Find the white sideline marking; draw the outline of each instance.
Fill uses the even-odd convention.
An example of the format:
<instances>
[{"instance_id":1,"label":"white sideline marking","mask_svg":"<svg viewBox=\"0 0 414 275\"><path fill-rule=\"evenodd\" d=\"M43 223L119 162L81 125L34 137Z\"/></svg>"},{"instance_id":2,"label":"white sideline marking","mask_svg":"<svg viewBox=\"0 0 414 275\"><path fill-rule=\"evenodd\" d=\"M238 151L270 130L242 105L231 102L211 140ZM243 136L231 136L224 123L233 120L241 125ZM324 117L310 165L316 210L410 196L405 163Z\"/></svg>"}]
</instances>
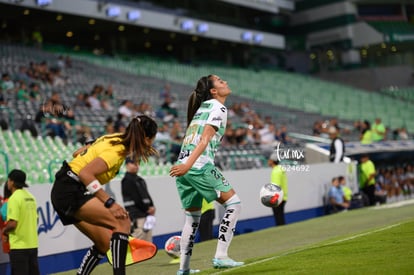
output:
<instances>
[{"instance_id":1,"label":"white sideline marking","mask_svg":"<svg viewBox=\"0 0 414 275\"><path fill-rule=\"evenodd\" d=\"M284 256L304 251L310 249L318 248L347 241L375 233L387 230L401 225L403 223L398 223L396 224L390 225L385 227L359 234L335 241L321 245L317 245L304 248L291 251L284 253L280 255L264 259L244 265L243 266L226 269L225 270L214 273L212 273L212 275L221 274L229 272L249 266L251 266L283 257Z\"/></svg>"}]
</instances>

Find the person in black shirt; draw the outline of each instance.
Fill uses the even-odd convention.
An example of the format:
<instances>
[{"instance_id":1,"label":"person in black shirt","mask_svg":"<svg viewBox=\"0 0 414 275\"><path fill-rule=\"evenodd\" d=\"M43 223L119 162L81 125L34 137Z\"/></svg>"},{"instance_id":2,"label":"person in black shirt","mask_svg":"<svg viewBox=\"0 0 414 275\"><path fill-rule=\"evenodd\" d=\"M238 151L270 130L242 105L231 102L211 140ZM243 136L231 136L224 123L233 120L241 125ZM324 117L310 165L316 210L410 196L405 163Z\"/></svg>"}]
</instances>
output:
<instances>
[{"instance_id":1,"label":"person in black shirt","mask_svg":"<svg viewBox=\"0 0 414 275\"><path fill-rule=\"evenodd\" d=\"M133 161L128 158L126 160L126 172L124 177L121 182L122 194L125 208L128 212L132 223L131 230L131 234L136 238L152 242L152 229L155 224L155 209L153 201L148 191L146 183L144 179L137 175L138 167Z\"/></svg>"}]
</instances>

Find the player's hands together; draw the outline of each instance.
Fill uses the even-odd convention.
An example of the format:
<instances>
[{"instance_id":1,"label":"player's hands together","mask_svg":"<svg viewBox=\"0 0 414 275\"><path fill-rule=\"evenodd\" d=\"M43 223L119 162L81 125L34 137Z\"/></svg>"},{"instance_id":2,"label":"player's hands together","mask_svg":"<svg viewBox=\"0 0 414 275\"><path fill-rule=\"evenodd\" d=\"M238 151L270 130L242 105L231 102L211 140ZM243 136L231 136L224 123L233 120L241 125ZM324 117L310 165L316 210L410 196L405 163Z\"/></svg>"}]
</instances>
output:
<instances>
[{"instance_id":1,"label":"player's hands together","mask_svg":"<svg viewBox=\"0 0 414 275\"><path fill-rule=\"evenodd\" d=\"M120 205L118 203L114 203L109 209L109 210L114 217L118 219L125 219L129 218L128 212Z\"/></svg>"},{"instance_id":2,"label":"player's hands together","mask_svg":"<svg viewBox=\"0 0 414 275\"><path fill-rule=\"evenodd\" d=\"M170 170L170 176L174 177L181 176L187 173L188 171L191 167L190 167L184 163L185 164L180 164L172 166Z\"/></svg>"}]
</instances>

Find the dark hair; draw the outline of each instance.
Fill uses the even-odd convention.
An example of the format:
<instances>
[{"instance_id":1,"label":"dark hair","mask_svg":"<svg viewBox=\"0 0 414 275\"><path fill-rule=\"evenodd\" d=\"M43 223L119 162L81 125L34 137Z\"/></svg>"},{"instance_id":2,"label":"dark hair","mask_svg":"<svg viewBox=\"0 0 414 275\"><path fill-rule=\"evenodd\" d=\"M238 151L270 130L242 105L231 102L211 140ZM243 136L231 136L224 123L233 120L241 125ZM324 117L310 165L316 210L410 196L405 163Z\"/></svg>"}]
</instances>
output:
<instances>
[{"instance_id":1,"label":"dark hair","mask_svg":"<svg viewBox=\"0 0 414 275\"><path fill-rule=\"evenodd\" d=\"M209 76L204 76L199 79L197 83L197 85L195 89L190 96L188 101L187 116L187 127L188 127L192 120L194 115L197 110L201 105L201 103L212 98L210 91L214 86L213 85L213 81L210 79L212 75L207 75Z\"/></svg>"},{"instance_id":2,"label":"dark hair","mask_svg":"<svg viewBox=\"0 0 414 275\"><path fill-rule=\"evenodd\" d=\"M366 127L362 130L362 134L363 134L367 131L371 129L371 125L369 121L365 120L362 122L364 123Z\"/></svg>"},{"instance_id":3,"label":"dark hair","mask_svg":"<svg viewBox=\"0 0 414 275\"><path fill-rule=\"evenodd\" d=\"M338 178L339 182L343 181L345 179L344 176L339 176Z\"/></svg>"},{"instance_id":4,"label":"dark hair","mask_svg":"<svg viewBox=\"0 0 414 275\"><path fill-rule=\"evenodd\" d=\"M8 181L6 181L3 188L3 199L8 199L11 195L12 194L8 187L7 182Z\"/></svg>"},{"instance_id":5,"label":"dark hair","mask_svg":"<svg viewBox=\"0 0 414 275\"><path fill-rule=\"evenodd\" d=\"M122 139L120 141L114 140L110 142L112 145L116 145L121 144L125 146L125 152L123 152L123 157L129 156L137 163L142 160L147 161L149 156L153 155L157 153L156 149L150 145L145 144L145 137L154 138L157 132L158 127L156 122L151 118L145 115L140 115L132 119L132 120L126 128L124 133L111 136L114 137L118 137Z\"/></svg>"}]
</instances>

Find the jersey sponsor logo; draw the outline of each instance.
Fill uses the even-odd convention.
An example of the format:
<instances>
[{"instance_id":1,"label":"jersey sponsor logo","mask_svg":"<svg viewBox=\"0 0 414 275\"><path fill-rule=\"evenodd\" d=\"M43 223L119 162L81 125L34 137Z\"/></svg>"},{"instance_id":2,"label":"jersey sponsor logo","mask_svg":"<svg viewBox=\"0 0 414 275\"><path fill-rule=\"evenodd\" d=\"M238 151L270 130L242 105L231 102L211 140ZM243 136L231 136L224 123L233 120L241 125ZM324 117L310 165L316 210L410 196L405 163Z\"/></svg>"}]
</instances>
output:
<instances>
[{"instance_id":1,"label":"jersey sponsor logo","mask_svg":"<svg viewBox=\"0 0 414 275\"><path fill-rule=\"evenodd\" d=\"M226 111L226 107L221 107L220 109L224 114Z\"/></svg>"},{"instance_id":2,"label":"jersey sponsor logo","mask_svg":"<svg viewBox=\"0 0 414 275\"><path fill-rule=\"evenodd\" d=\"M212 121L222 121L222 118L220 117L214 117L213 116Z\"/></svg>"},{"instance_id":3,"label":"jersey sponsor logo","mask_svg":"<svg viewBox=\"0 0 414 275\"><path fill-rule=\"evenodd\" d=\"M210 108L212 104L210 103L203 102L201 105L201 107L206 108Z\"/></svg>"}]
</instances>

